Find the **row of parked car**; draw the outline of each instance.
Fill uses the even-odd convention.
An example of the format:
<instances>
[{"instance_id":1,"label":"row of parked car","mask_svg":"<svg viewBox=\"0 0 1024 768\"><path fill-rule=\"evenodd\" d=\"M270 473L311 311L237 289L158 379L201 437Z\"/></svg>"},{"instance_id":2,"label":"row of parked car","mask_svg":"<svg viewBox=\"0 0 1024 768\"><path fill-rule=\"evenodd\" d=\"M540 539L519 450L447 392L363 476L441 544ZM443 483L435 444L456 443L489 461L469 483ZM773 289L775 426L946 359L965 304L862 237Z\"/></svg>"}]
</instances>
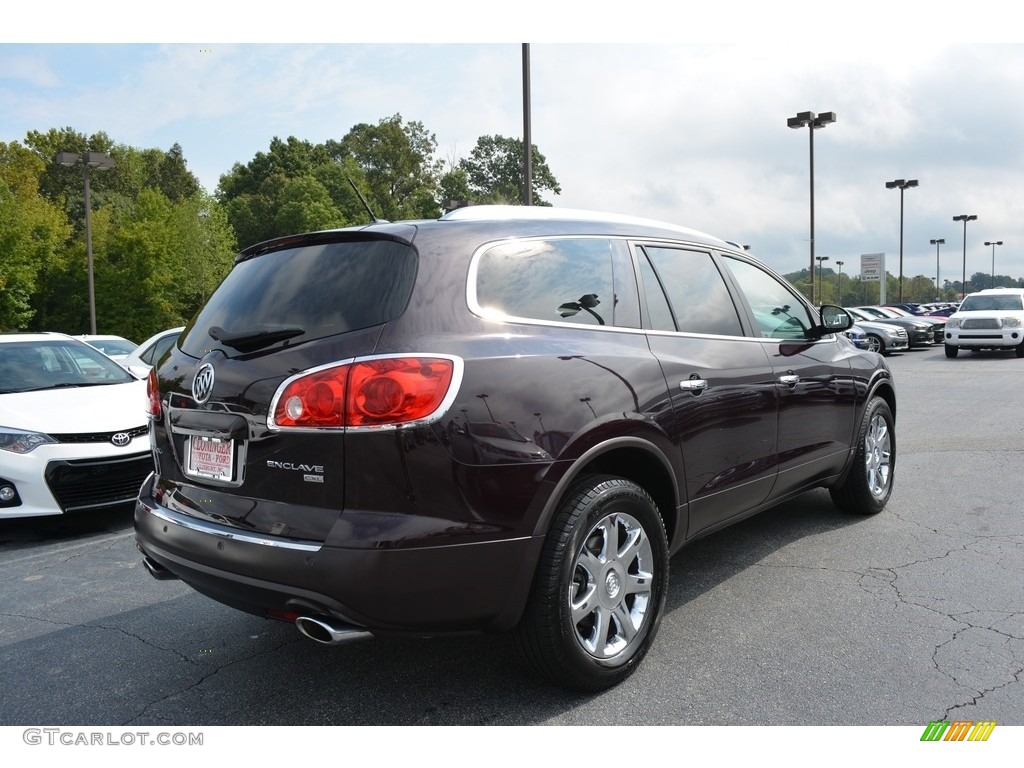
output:
<instances>
[{"instance_id":1,"label":"row of parked car","mask_svg":"<svg viewBox=\"0 0 1024 768\"><path fill-rule=\"evenodd\" d=\"M151 365L174 343L183 328L174 328L155 335L139 346L119 336L71 336L55 333L23 334L0 334L0 518L40 516L96 510L131 502L153 467L148 435L146 380Z\"/></svg>"},{"instance_id":2,"label":"row of parked car","mask_svg":"<svg viewBox=\"0 0 1024 768\"><path fill-rule=\"evenodd\" d=\"M910 349L928 347L943 343L946 321L944 317L916 314L907 309L894 306L863 306L859 307L847 307L846 311L854 318L855 325L847 334L859 346L885 355Z\"/></svg>"}]
</instances>

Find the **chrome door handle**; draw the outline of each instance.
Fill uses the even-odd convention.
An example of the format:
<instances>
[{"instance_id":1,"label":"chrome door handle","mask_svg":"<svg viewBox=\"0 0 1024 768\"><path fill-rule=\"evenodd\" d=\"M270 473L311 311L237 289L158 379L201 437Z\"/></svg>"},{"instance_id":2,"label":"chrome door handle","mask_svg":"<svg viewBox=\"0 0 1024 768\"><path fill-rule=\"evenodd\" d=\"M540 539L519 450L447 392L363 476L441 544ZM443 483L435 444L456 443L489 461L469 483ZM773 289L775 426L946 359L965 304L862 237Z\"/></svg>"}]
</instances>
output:
<instances>
[{"instance_id":1,"label":"chrome door handle","mask_svg":"<svg viewBox=\"0 0 1024 768\"><path fill-rule=\"evenodd\" d=\"M789 374L780 376L778 380L781 383L791 387L795 386L799 382L800 378L798 375Z\"/></svg>"},{"instance_id":2,"label":"chrome door handle","mask_svg":"<svg viewBox=\"0 0 1024 768\"><path fill-rule=\"evenodd\" d=\"M689 379L687 380L680 380L679 385L681 390L699 393L706 389L708 385L706 380L700 379Z\"/></svg>"}]
</instances>

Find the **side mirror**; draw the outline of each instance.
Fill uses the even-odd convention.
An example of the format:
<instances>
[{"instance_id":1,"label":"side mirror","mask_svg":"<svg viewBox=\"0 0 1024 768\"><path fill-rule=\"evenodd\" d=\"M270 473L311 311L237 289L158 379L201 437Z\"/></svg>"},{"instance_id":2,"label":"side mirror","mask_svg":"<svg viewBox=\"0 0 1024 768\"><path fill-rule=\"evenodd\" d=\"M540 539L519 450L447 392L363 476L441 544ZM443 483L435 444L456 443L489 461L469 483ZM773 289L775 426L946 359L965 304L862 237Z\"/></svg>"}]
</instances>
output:
<instances>
[{"instance_id":1,"label":"side mirror","mask_svg":"<svg viewBox=\"0 0 1024 768\"><path fill-rule=\"evenodd\" d=\"M845 331L853 326L854 322L852 317L847 311L840 307L832 305L822 305L820 312L822 335L827 334Z\"/></svg>"}]
</instances>

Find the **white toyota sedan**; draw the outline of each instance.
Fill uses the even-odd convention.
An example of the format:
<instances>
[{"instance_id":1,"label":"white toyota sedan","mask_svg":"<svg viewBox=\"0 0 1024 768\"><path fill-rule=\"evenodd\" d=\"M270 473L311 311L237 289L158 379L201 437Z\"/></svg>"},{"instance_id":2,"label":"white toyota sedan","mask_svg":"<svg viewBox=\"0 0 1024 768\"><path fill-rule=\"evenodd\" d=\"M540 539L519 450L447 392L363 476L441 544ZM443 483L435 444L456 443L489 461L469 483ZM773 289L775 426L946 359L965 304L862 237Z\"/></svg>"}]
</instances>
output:
<instances>
[{"instance_id":1,"label":"white toyota sedan","mask_svg":"<svg viewBox=\"0 0 1024 768\"><path fill-rule=\"evenodd\" d=\"M140 381L100 351L83 342L62 334L0 334L0 518L83 513L125 505L129 508L153 466L148 435L146 381Z\"/></svg>"}]
</instances>

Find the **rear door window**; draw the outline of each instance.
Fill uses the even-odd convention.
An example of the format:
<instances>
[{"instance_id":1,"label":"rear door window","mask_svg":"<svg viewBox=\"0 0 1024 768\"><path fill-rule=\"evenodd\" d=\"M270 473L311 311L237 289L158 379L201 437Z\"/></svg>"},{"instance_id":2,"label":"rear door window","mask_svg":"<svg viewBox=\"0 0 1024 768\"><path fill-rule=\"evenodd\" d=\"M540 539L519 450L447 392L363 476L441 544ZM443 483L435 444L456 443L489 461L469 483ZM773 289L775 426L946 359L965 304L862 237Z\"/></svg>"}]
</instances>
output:
<instances>
[{"instance_id":1,"label":"rear door window","mask_svg":"<svg viewBox=\"0 0 1024 768\"><path fill-rule=\"evenodd\" d=\"M643 250L657 275L657 281L652 282L641 254L641 269L647 306L654 328L660 330L672 330L660 293L663 287L675 324L675 329L681 332L733 336L742 336L743 332L738 313L721 274L709 253L669 247L644 246Z\"/></svg>"}]
</instances>

